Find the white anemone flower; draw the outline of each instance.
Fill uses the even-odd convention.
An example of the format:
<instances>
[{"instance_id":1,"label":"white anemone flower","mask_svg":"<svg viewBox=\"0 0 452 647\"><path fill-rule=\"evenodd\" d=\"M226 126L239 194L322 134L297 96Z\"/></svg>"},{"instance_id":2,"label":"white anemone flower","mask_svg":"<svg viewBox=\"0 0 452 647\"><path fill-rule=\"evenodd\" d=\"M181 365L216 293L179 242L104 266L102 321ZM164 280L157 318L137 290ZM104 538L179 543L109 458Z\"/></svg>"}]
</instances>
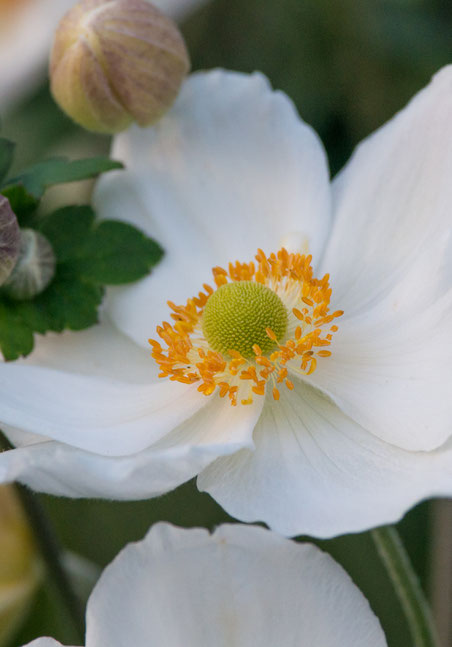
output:
<instances>
[{"instance_id":1,"label":"white anemone flower","mask_svg":"<svg viewBox=\"0 0 452 647\"><path fill-rule=\"evenodd\" d=\"M97 209L106 217L127 218L161 241L167 253L159 266L140 283L112 291L106 308L111 321L84 333L43 340L29 361L0 365L0 425L17 448L0 455L0 480L17 479L38 490L66 496L138 499L162 494L197 474L199 488L210 493L229 514L244 521L263 521L282 534L328 537L393 522L424 497L452 494L452 344L450 340L452 301L449 242L452 159L452 67L447 67L392 120L363 142L331 186L323 146L285 95L272 91L264 77L217 71L190 76L172 110L152 129L133 128L116 138L112 156L125 160L128 170L103 178L96 194ZM215 307L203 321L206 294L190 300L208 281L215 266L215 286L235 282L240 290L227 314L229 286L218 287ZM171 319L167 299L173 303L173 325L158 328L169 345L152 343L163 379L151 357L148 337L158 338L156 326ZM240 333L233 355L223 348L222 323L229 332ZM256 328L260 316L270 317L259 332ZM248 265L259 248L259 263Z\"/></svg>"},{"instance_id":2,"label":"white anemone flower","mask_svg":"<svg viewBox=\"0 0 452 647\"><path fill-rule=\"evenodd\" d=\"M211 536L205 529L182 529L161 522L152 527L144 540L127 546L104 571L88 601L86 619L86 647L133 645L137 647L245 647L285 645L335 647L383 647L387 645L381 626L365 598L342 568L328 555L311 544L298 544L258 527L222 524ZM40 638L28 644L34 647L57 647L60 643L51 638Z\"/></svg>"},{"instance_id":3,"label":"white anemone flower","mask_svg":"<svg viewBox=\"0 0 452 647\"><path fill-rule=\"evenodd\" d=\"M55 29L61 17L75 4L77 0L0 0L0 88L0 110L4 112L22 99L27 98L46 77L47 63ZM153 4L171 17L181 20L187 17L190 13L203 4L207 0L153 0Z\"/></svg>"}]
</instances>

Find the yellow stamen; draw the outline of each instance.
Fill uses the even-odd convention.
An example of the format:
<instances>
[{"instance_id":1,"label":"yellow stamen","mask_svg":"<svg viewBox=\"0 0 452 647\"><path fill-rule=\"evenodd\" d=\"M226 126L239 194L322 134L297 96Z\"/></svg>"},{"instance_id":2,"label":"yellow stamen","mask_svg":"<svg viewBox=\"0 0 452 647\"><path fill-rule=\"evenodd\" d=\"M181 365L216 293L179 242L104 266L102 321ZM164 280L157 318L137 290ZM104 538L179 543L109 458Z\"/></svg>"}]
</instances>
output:
<instances>
[{"instance_id":1,"label":"yellow stamen","mask_svg":"<svg viewBox=\"0 0 452 647\"><path fill-rule=\"evenodd\" d=\"M191 299L183 306L168 302L173 323L163 322L156 330L165 347L160 342L150 339L153 357L160 366L160 376L188 384L198 383L197 389L206 396L217 392L222 399L227 396L234 407L239 402L245 405L251 404L255 395L264 396L270 380L273 399L280 400L280 386L284 386L290 391L294 389L294 383L288 375L310 375L316 370L318 360L329 357L332 351L324 349L331 345L333 336L339 326L330 324L344 313L340 309L330 314L329 307L331 292L328 274L319 280L312 275L311 256L288 253L285 249L267 257L262 250L258 250L255 263L230 263L227 270L218 266L212 269L215 288L207 284L203 285L204 291ZM236 348L216 350L210 345L203 328L203 314L208 301L222 286L243 282L257 283L274 292L287 310L287 327L283 337L268 326L256 335L258 339L248 343L246 356ZM248 327L243 333L249 338L255 335Z\"/></svg>"}]
</instances>

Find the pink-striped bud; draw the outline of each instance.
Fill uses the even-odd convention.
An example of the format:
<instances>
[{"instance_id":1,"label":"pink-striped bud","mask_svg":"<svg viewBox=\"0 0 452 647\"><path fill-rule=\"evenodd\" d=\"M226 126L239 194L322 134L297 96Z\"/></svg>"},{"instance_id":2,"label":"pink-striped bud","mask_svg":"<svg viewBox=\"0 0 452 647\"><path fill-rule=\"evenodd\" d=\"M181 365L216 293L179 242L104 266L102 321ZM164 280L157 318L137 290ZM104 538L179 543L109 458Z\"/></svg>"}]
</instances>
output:
<instances>
[{"instance_id":1,"label":"pink-striped bud","mask_svg":"<svg viewBox=\"0 0 452 647\"><path fill-rule=\"evenodd\" d=\"M15 215L10 206L8 199L0 194L0 285L4 284L10 275L15 265L19 255L21 237L18 223Z\"/></svg>"},{"instance_id":2,"label":"pink-striped bud","mask_svg":"<svg viewBox=\"0 0 452 647\"><path fill-rule=\"evenodd\" d=\"M57 29L50 62L50 77L53 96L62 109L75 121L88 130L111 134L121 131L134 121L141 126L147 126L158 120L169 108L177 96L180 86L190 67L188 55L182 36L173 22L145 0L82 0L63 17Z\"/></svg>"}]
</instances>

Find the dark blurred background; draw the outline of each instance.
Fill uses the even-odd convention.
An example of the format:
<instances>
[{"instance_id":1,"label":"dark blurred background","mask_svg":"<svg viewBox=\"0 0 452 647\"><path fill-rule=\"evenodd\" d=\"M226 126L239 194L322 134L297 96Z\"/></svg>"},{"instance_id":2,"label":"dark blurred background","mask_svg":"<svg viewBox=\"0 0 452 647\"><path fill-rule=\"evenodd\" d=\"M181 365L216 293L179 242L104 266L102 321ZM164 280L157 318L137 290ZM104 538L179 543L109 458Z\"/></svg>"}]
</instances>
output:
<instances>
[{"instance_id":1,"label":"dark blurred background","mask_svg":"<svg viewBox=\"0 0 452 647\"><path fill-rule=\"evenodd\" d=\"M319 132L329 155L332 174L336 173L346 161L357 142L385 122L419 90L439 68L452 60L452 3L439 0L277 0L214 0L189 17L183 27L195 70L218 66L248 72L259 69L266 74L274 87L283 90L294 100L302 117ZM120 503L60 500L50 497L41 497L65 546L101 565L107 564L125 543L142 537L152 522L163 519L182 525L203 525L211 527L227 518L224 512L206 495L199 494L191 482L163 498L139 503ZM109 151L109 138L92 136L75 127L54 105L44 81L33 95L25 98L4 118L2 134L18 142L17 168L24 166L56 151L75 156ZM445 647L452 644L450 632L450 562L451 512L447 503L423 503L409 513L399 526L425 590L434 598ZM410 647L411 642L397 601L368 535L353 535L319 543L342 563L368 598L384 627L390 647ZM13 644L21 644L39 635L50 634L67 644L75 644L69 623L51 588L45 584L39 595L26 625Z\"/></svg>"}]
</instances>

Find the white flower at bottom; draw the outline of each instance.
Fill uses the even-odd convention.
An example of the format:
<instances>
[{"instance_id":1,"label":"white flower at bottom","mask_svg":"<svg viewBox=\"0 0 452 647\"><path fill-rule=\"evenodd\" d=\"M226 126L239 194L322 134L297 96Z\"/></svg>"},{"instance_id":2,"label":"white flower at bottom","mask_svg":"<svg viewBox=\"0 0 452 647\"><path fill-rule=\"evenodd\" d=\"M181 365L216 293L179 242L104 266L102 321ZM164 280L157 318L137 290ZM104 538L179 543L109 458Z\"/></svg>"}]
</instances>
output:
<instances>
[{"instance_id":1,"label":"white flower at bottom","mask_svg":"<svg viewBox=\"0 0 452 647\"><path fill-rule=\"evenodd\" d=\"M288 98L272 91L263 77L217 71L188 78L172 110L152 129L133 128L116 139L113 154L126 162L127 170L101 180L96 197L98 211L110 217L127 218L161 242L167 254L149 277L134 285L112 291L105 308L111 321L84 333L42 340L32 358L21 364L0 364L0 425L18 448L0 455L0 481L18 479L36 489L62 495L134 499L158 495L197 475L199 488L210 493L230 514L244 521L263 521L284 535L307 534L326 537L396 521L412 505L429 496L452 494L452 383L450 223L452 156L452 68L447 67L394 119L363 143L330 187L324 151L314 132L301 121ZM242 281L246 284L234 295L226 290ZM241 331L230 350L228 334ZM214 268L214 282L199 294ZM148 338L153 338L153 354L161 368L151 359ZM221 309L236 302L224 319Z\"/></svg>"},{"instance_id":2,"label":"white flower at bottom","mask_svg":"<svg viewBox=\"0 0 452 647\"><path fill-rule=\"evenodd\" d=\"M261 528L232 525L222 525L211 535L204 529L182 529L161 523L154 526L143 541L128 545L104 571L88 602L87 615L86 647L122 647L127 644L137 647L273 647L280 645L335 647L385 647L387 643L380 625L364 597L339 565L329 556L310 544L297 544ZM29 644L35 647L56 647L59 643L50 638L40 638Z\"/></svg>"}]
</instances>

